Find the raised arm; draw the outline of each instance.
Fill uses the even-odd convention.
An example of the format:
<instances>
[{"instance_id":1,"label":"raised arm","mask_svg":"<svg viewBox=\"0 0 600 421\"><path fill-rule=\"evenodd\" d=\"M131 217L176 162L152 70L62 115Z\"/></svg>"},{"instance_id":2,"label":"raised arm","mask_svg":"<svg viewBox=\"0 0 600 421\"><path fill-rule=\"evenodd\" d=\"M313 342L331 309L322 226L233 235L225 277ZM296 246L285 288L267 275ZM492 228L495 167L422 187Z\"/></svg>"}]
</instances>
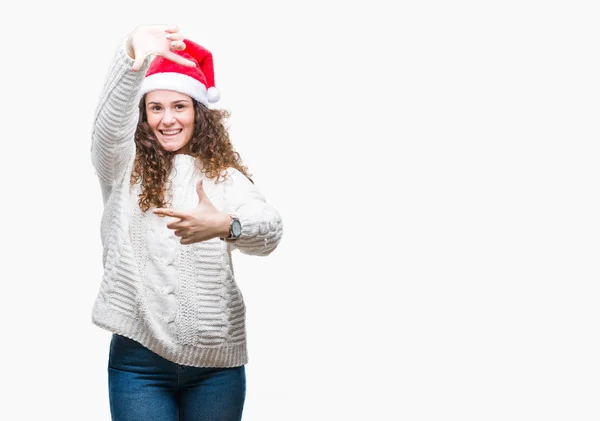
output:
<instances>
[{"instance_id":1,"label":"raised arm","mask_svg":"<svg viewBox=\"0 0 600 421\"><path fill-rule=\"evenodd\" d=\"M242 253L250 255L268 255L278 246L283 234L283 223L280 215L274 207L266 202L265 198L254 185L238 170L232 169L229 172L230 177L225 181L224 198L232 215L238 217L242 226L242 232L239 238L231 242L233 247L239 249Z\"/></svg>"},{"instance_id":2,"label":"raised arm","mask_svg":"<svg viewBox=\"0 0 600 421\"><path fill-rule=\"evenodd\" d=\"M119 179L135 149L133 139L139 116L138 104L140 99L139 90L143 80L152 54L159 55L184 65L193 66L193 63L175 54L170 50L184 50L185 46L176 26L156 25L146 25L138 27L119 45L107 74L103 90L100 96L95 114L92 134L91 157L99 179L108 186Z\"/></svg>"}]
</instances>

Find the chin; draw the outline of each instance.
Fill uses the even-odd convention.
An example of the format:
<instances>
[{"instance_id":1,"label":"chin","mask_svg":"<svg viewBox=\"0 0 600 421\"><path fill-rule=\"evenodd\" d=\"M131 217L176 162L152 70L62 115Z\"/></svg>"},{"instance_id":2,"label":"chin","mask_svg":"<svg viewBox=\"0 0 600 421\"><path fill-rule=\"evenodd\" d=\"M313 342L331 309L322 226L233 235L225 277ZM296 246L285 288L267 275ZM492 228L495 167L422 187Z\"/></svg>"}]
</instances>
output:
<instances>
[{"instance_id":1,"label":"chin","mask_svg":"<svg viewBox=\"0 0 600 421\"><path fill-rule=\"evenodd\" d=\"M161 147L166 151L170 152L174 152L178 151L184 147L185 146L175 145L175 146L171 144L169 145L167 145L161 144Z\"/></svg>"}]
</instances>

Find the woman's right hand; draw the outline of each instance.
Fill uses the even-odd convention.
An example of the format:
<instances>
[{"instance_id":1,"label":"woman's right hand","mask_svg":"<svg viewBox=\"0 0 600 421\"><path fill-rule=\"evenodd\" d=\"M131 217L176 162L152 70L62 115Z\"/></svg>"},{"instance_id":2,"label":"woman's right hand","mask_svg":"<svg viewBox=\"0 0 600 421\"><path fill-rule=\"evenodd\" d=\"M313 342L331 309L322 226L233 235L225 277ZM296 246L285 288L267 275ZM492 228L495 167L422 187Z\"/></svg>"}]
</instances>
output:
<instances>
[{"instance_id":1,"label":"woman's right hand","mask_svg":"<svg viewBox=\"0 0 600 421\"><path fill-rule=\"evenodd\" d=\"M159 25L143 25L136 28L129 36L126 43L127 52L134 61L132 70L137 72L142 66L147 56L153 54L160 56L179 64L190 67L194 67L195 63L176 54L171 50L178 51L185 50L185 44L177 26Z\"/></svg>"}]
</instances>

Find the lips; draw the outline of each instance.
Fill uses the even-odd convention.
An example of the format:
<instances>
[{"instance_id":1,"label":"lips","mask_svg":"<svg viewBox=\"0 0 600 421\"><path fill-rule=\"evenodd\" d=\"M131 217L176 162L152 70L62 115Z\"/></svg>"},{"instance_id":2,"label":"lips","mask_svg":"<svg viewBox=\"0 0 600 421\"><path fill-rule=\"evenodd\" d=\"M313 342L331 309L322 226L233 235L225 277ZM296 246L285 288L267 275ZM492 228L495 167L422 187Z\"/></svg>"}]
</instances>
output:
<instances>
[{"instance_id":1,"label":"lips","mask_svg":"<svg viewBox=\"0 0 600 421\"><path fill-rule=\"evenodd\" d=\"M159 130L160 133L164 136L174 136L179 134L180 132L181 134L182 129L174 129L176 130L170 129L172 130Z\"/></svg>"}]
</instances>

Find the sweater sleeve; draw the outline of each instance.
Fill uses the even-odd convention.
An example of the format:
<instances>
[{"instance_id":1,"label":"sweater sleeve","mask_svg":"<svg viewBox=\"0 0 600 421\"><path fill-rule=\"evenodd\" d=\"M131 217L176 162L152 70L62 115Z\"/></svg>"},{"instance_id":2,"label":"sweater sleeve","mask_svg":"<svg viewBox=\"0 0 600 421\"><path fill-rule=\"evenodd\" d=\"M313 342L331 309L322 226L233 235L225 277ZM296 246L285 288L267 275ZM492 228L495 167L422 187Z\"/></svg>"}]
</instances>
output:
<instances>
[{"instance_id":1,"label":"sweater sleeve","mask_svg":"<svg viewBox=\"0 0 600 421\"><path fill-rule=\"evenodd\" d=\"M230 210L231 215L239 218L242 228L241 236L230 243L234 249L239 249L243 254L265 256L271 253L277 246L282 238L283 230L283 223L280 215L274 207L266 202L265 198L245 175L235 169L228 169L229 178L225 181L224 198Z\"/></svg>"},{"instance_id":2,"label":"sweater sleeve","mask_svg":"<svg viewBox=\"0 0 600 421\"><path fill-rule=\"evenodd\" d=\"M120 178L135 150L133 138L137 125L139 113L138 104L140 97L138 93L149 63L149 57L138 72L131 71L134 61L127 53L124 39L117 49L112 63L109 68L101 95L95 113L92 133L91 156L92 163L101 182L105 185L110 186Z\"/></svg>"}]
</instances>

